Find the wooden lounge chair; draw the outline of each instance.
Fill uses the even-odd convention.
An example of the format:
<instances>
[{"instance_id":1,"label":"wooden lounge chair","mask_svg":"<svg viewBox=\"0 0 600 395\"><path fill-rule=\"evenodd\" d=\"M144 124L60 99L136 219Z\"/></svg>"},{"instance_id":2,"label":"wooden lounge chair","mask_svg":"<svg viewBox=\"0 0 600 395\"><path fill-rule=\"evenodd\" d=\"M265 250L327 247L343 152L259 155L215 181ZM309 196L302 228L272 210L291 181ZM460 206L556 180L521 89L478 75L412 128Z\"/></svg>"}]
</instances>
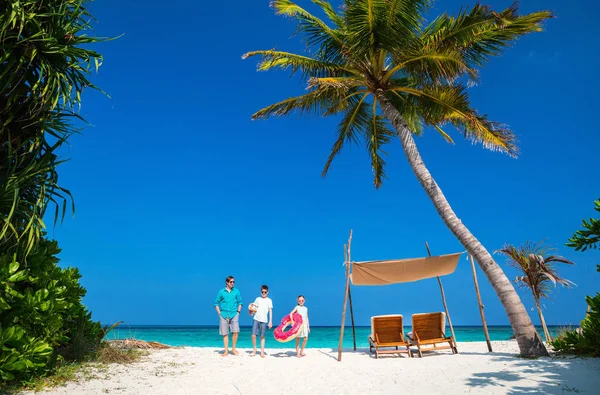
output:
<instances>
[{"instance_id":1,"label":"wooden lounge chair","mask_svg":"<svg viewBox=\"0 0 600 395\"><path fill-rule=\"evenodd\" d=\"M435 351L445 349L451 349L453 354L458 352L454 344L454 339L450 336L445 336L445 324L446 320L445 313L440 312L434 313L425 313L412 315L412 345L417 345L419 357L422 357L422 351ZM431 348L426 348L422 346L434 346ZM437 346L437 345L448 343L448 345Z\"/></svg>"},{"instance_id":2,"label":"wooden lounge chair","mask_svg":"<svg viewBox=\"0 0 600 395\"><path fill-rule=\"evenodd\" d=\"M413 357L410 348L410 344L405 338L403 332L403 315L388 315L386 316L375 316L371 318L372 332L369 337L370 349L371 353L375 350L376 359L381 354L392 354L407 353L409 357ZM384 350L381 348L387 348Z\"/></svg>"}]
</instances>

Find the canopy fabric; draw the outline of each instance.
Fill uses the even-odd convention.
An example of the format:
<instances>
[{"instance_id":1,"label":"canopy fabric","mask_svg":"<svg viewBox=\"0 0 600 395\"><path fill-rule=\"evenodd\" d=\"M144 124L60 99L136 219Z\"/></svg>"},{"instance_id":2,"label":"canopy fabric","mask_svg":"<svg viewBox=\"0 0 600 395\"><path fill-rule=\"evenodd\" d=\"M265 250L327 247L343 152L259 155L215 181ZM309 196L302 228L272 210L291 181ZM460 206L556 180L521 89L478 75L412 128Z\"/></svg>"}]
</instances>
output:
<instances>
[{"instance_id":1,"label":"canopy fabric","mask_svg":"<svg viewBox=\"0 0 600 395\"><path fill-rule=\"evenodd\" d=\"M461 253L452 254L430 257L396 260L369 261L361 262L352 262L352 269L351 280L354 285L384 285L397 283L412 282L424 279L447 275L454 272L458 263Z\"/></svg>"}]
</instances>

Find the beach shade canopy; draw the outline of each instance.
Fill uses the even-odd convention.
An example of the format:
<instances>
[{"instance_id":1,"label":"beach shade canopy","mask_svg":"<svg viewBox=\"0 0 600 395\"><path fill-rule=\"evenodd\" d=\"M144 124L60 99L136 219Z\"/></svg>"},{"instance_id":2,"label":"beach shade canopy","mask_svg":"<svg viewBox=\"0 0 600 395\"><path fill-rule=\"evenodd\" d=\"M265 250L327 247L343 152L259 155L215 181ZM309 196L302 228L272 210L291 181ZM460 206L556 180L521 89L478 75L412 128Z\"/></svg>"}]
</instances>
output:
<instances>
[{"instance_id":1,"label":"beach shade canopy","mask_svg":"<svg viewBox=\"0 0 600 395\"><path fill-rule=\"evenodd\" d=\"M366 261L362 262L352 262L352 271L350 279L354 285L384 285L418 281L424 279L439 277L453 273L457 266L461 253L454 253L445 255L429 257L395 260Z\"/></svg>"}]
</instances>

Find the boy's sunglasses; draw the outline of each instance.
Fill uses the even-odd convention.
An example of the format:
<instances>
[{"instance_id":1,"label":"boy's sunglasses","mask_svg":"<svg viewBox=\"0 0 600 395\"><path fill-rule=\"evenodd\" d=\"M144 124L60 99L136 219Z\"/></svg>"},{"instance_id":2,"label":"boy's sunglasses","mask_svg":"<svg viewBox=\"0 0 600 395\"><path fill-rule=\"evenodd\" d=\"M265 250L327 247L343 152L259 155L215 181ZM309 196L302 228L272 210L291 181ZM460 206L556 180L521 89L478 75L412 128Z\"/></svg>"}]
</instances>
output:
<instances>
[{"instance_id":1,"label":"boy's sunglasses","mask_svg":"<svg viewBox=\"0 0 600 395\"><path fill-rule=\"evenodd\" d=\"M261 291L262 294L266 294L269 292L267 291Z\"/></svg>"}]
</instances>

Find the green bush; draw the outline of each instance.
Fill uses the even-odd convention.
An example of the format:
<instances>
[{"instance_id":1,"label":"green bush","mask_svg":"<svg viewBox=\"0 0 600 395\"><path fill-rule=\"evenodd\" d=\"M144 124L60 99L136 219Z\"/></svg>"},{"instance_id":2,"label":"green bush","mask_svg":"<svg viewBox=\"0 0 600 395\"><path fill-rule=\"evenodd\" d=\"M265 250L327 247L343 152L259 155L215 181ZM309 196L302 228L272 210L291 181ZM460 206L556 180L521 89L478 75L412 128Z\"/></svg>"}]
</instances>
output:
<instances>
[{"instance_id":1,"label":"green bush","mask_svg":"<svg viewBox=\"0 0 600 395\"><path fill-rule=\"evenodd\" d=\"M580 355L593 356L600 356L600 293L597 293L595 297L587 296L586 301L590 309L585 318L581 323L581 328L573 331L567 332L558 337L550 343L556 352ZM600 273L600 264L597 269Z\"/></svg>"},{"instance_id":2,"label":"green bush","mask_svg":"<svg viewBox=\"0 0 600 395\"><path fill-rule=\"evenodd\" d=\"M54 367L66 360L80 360L97 349L104 329L91 320L91 315L81 302L86 290L79 284L80 275L77 269L59 267L57 255L60 251L56 242L45 239L45 221L53 218L48 208L54 208L54 224L62 220L72 202L70 192L59 184L58 167L64 160L60 158L61 149L71 136L78 131L83 119L77 114L84 89L95 88L89 77L91 71L97 69L103 58L89 47L101 40L93 36L92 25L94 18L86 8L90 0L22 0L18 1L0 1L0 383L24 381L51 372Z\"/></svg>"},{"instance_id":3,"label":"green bush","mask_svg":"<svg viewBox=\"0 0 600 395\"><path fill-rule=\"evenodd\" d=\"M57 242L42 238L34 247L28 256L26 262L17 262L16 255L5 254L0 256L0 345L2 349L0 356L0 375L3 380L27 379L31 376L49 373L61 359L74 360L81 360L88 354L96 350L101 340L102 329L100 324L91 320L91 315L81 302L86 290L79 284L80 275L78 270L73 268L59 268L57 256L60 252Z\"/></svg>"}]
</instances>

